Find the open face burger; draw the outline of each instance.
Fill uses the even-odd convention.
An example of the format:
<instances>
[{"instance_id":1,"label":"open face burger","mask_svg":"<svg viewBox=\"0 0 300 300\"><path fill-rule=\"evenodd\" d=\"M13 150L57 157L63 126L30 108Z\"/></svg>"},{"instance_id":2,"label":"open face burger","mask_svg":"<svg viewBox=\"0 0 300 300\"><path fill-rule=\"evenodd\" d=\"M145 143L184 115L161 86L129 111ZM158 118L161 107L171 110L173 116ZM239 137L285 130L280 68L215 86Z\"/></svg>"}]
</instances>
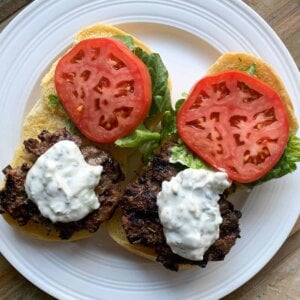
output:
<instances>
[{"instance_id":1,"label":"open face burger","mask_svg":"<svg viewBox=\"0 0 300 300\"><path fill-rule=\"evenodd\" d=\"M101 224L110 219L119 202L121 194L121 183L125 177L118 161L122 162L122 168L126 170L129 151L125 148L138 148L141 144L146 147L145 152L150 153L156 147L160 138L159 132L153 130L160 121L160 113L170 106L170 97L168 73L158 54L151 52L147 46L132 36L112 26L97 24L80 31L77 35L73 47L54 63L41 82L42 96L27 116L23 126L23 141L17 150L10 165L4 169L5 181L0 192L0 212L8 223L19 230L40 239L53 240L73 240L87 237L96 232ZM160 98L160 103L151 100Z\"/></svg>"},{"instance_id":2,"label":"open face burger","mask_svg":"<svg viewBox=\"0 0 300 300\"><path fill-rule=\"evenodd\" d=\"M238 222L241 213L233 208L226 198L238 187L251 188L266 181L284 176L296 169L296 162L300 161L300 139L295 135L298 125L291 101L279 76L266 62L252 55L244 53L228 53L221 56L215 64L211 66L206 77L197 82L186 98L177 102L173 118L169 118L176 126L165 123L171 142L167 142L142 171L137 180L126 188L121 201L121 210L109 223L109 233L116 242L130 251L154 261L161 262L167 269L176 270L193 265L205 266L209 260L222 260L234 244L240 233ZM202 197L206 198L205 205L198 200Z\"/></svg>"},{"instance_id":3,"label":"open face burger","mask_svg":"<svg viewBox=\"0 0 300 300\"><path fill-rule=\"evenodd\" d=\"M75 240L85 238L96 232L102 223L110 219L118 204L121 195L120 182L124 180L124 175L118 163L106 152L93 145L82 145L81 137L71 134L64 128L53 133L43 130L36 139L31 138L24 141L24 145L28 160L19 167L15 168L9 166L4 169L6 180L4 188L0 191L0 210L4 215L5 220L15 228L36 238L50 240ZM75 165L76 167L69 167Z\"/></svg>"}]
</instances>

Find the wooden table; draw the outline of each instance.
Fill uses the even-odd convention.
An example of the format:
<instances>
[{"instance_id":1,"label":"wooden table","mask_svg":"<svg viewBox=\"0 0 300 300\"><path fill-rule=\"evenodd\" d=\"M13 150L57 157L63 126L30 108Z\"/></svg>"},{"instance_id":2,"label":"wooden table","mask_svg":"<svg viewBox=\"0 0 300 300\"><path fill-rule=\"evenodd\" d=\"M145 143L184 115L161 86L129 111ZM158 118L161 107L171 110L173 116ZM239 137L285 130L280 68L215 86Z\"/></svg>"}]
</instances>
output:
<instances>
[{"instance_id":1,"label":"wooden table","mask_svg":"<svg viewBox=\"0 0 300 300\"><path fill-rule=\"evenodd\" d=\"M300 299L300 220L299 220L285 243L273 258L255 277L225 298L223 300L242 299ZM289 50L296 62L298 67L300 67L300 0L244 0L249 5L265 19L277 33L281 38ZM34 286L21 275L6 261L4 257L0 253L0 299L54 299ZM0 31L4 28L9 21L26 5L32 0L0 0Z\"/></svg>"}]
</instances>

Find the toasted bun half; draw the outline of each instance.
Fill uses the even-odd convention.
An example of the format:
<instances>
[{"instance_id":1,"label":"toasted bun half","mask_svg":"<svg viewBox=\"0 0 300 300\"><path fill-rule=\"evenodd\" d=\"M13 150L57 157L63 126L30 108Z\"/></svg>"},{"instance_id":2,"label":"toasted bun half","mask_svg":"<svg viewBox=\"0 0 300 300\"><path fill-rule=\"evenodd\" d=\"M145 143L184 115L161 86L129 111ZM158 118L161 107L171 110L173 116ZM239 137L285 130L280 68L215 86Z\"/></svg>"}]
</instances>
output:
<instances>
[{"instance_id":1,"label":"toasted bun half","mask_svg":"<svg viewBox=\"0 0 300 300\"><path fill-rule=\"evenodd\" d=\"M28 222L25 226L21 226L12 218L8 215L6 214L3 216L5 221L19 232L25 233L36 239L48 241L61 241L66 242L84 239L89 237L94 233L91 233L86 230L79 231L74 233L71 238L67 240L63 240L59 237L58 232L54 230L48 231L46 227L41 224L37 224L31 221Z\"/></svg>"},{"instance_id":2,"label":"toasted bun half","mask_svg":"<svg viewBox=\"0 0 300 300\"><path fill-rule=\"evenodd\" d=\"M148 259L152 261L155 261L156 256L154 250L150 248L139 245L134 245L130 243L127 239L125 232L123 229L121 222L121 210L118 208L109 222L106 223L106 229L108 230L109 234L113 239L115 241L120 245L125 248L129 251L135 254L139 255Z\"/></svg>"},{"instance_id":3,"label":"toasted bun half","mask_svg":"<svg viewBox=\"0 0 300 300\"><path fill-rule=\"evenodd\" d=\"M117 209L117 210L113 216L106 224L106 228L111 238L121 246L130 252L137 255L145 258L151 261L155 262L156 260L156 256L157 256L154 250L148 247L146 247L139 245L134 245L130 243L127 239L126 235L121 223L121 213L120 209ZM193 267L192 265L184 264L183 264L179 266L180 271L181 270L187 270Z\"/></svg>"},{"instance_id":4,"label":"toasted bun half","mask_svg":"<svg viewBox=\"0 0 300 300\"><path fill-rule=\"evenodd\" d=\"M41 85L42 97L35 105L26 117L23 125L22 136L22 141L29 138L35 138L43 130L47 130L51 132L55 131L60 128L65 127L68 117L63 111L58 108L51 106L48 97L51 94L56 95L54 80L53 81L55 69L59 58L51 67L48 73L42 78ZM26 226L21 226L7 214L4 214L3 217L10 225L20 231L28 234L37 239L55 241L61 241L57 233L54 229L50 231L43 225L29 222ZM80 31L75 38L75 44L82 40L91 38L110 37L117 35L131 35L115 27L102 24L96 24ZM24 151L24 145L20 144L15 153L11 165L14 169L15 168L28 161L28 157ZM126 150L118 150L113 147L107 146L106 150L110 151L113 156L118 158L118 161L126 167ZM71 238L66 241L71 241L86 238L94 234L84 230L83 231L75 232ZM132 36L136 46L138 46L147 52L151 52L149 48L136 38Z\"/></svg>"},{"instance_id":5,"label":"toasted bun half","mask_svg":"<svg viewBox=\"0 0 300 300\"><path fill-rule=\"evenodd\" d=\"M279 95L285 107L290 124L290 128L291 132L295 133L298 128L298 123L297 118L295 115L293 105L286 89L283 82L280 78L276 71L267 63L263 60L251 54L245 53L224 53L208 70L207 74L213 74L228 70L246 70L250 65L255 64L256 66L256 77L263 81L274 89Z\"/></svg>"},{"instance_id":6,"label":"toasted bun half","mask_svg":"<svg viewBox=\"0 0 300 300\"><path fill-rule=\"evenodd\" d=\"M274 69L263 60L253 55L245 53L225 53L209 68L207 74L213 74L228 70L246 70L251 64L255 64L257 72L256 76L277 91L281 98L285 106L288 116L290 124L290 128L292 132L296 132L298 128L298 123L294 111L292 103L282 81ZM121 223L121 214L119 210L107 224L107 228L110 235L117 243L129 251L152 261L156 261L156 254L152 249L138 245L133 245L128 241L124 230ZM192 265L180 265L180 270L189 269L193 267Z\"/></svg>"}]
</instances>

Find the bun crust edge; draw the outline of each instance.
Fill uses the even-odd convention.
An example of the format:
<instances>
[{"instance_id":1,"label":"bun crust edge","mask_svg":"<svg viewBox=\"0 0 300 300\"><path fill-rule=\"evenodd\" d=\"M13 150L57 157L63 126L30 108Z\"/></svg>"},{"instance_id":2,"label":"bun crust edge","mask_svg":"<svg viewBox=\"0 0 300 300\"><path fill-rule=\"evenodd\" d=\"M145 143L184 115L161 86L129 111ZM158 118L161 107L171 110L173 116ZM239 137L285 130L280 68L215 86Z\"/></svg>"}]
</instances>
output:
<instances>
[{"instance_id":1,"label":"bun crust edge","mask_svg":"<svg viewBox=\"0 0 300 300\"><path fill-rule=\"evenodd\" d=\"M120 209L117 209L111 220L109 220L106 224L106 228L111 238L117 243L124 248L130 252L139 256L147 259L151 261L156 262L156 256L157 256L154 250L150 248L139 245L134 245L130 243L127 239L126 235L121 223L121 213ZM181 270L187 270L195 267L196 266L185 264L183 264L179 266L180 271Z\"/></svg>"}]
</instances>

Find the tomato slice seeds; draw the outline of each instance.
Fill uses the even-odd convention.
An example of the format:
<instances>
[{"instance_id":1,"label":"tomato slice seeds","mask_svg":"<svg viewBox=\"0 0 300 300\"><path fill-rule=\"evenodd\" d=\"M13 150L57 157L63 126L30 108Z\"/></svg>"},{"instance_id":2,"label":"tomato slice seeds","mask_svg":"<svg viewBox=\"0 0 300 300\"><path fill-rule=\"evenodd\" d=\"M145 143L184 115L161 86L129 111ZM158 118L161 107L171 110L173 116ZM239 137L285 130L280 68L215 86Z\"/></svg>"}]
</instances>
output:
<instances>
[{"instance_id":1,"label":"tomato slice seeds","mask_svg":"<svg viewBox=\"0 0 300 300\"><path fill-rule=\"evenodd\" d=\"M238 182L245 183L254 181L266 174L280 159L287 144L289 136L289 124L283 103L277 93L270 87L260 80L241 71L227 71L206 77L197 82L187 99L183 104L178 113L177 124L179 134L188 147L204 160L215 168L227 172L231 179Z\"/></svg>"},{"instance_id":2,"label":"tomato slice seeds","mask_svg":"<svg viewBox=\"0 0 300 300\"><path fill-rule=\"evenodd\" d=\"M84 40L75 45L71 50L60 59L56 68L55 75L55 86L59 97L67 113L83 135L93 141L101 143L110 143L130 133L141 123L142 123L148 112L151 104L151 79L147 68L140 59L131 52L121 41L110 38L98 38Z\"/></svg>"}]
</instances>

